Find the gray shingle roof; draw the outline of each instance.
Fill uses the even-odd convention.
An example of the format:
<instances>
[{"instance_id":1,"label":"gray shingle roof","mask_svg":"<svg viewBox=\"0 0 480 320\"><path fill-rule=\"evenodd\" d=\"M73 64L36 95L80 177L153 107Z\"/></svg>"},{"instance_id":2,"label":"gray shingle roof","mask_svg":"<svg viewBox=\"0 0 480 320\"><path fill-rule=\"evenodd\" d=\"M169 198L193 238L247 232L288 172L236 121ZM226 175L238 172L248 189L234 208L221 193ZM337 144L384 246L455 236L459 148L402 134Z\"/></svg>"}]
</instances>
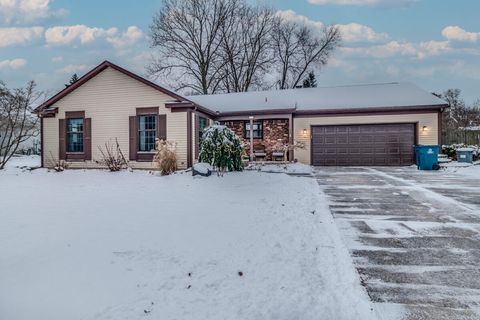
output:
<instances>
[{"instance_id":1,"label":"gray shingle roof","mask_svg":"<svg viewBox=\"0 0 480 320\"><path fill-rule=\"evenodd\" d=\"M326 87L294 89L222 94L189 96L188 98L196 103L213 111L221 113L231 112L256 111L274 109L291 109L296 108L297 111L362 109L429 106L446 105L444 101L412 84L408 83L384 83L378 84Z\"/></svg>"}]
</instances>

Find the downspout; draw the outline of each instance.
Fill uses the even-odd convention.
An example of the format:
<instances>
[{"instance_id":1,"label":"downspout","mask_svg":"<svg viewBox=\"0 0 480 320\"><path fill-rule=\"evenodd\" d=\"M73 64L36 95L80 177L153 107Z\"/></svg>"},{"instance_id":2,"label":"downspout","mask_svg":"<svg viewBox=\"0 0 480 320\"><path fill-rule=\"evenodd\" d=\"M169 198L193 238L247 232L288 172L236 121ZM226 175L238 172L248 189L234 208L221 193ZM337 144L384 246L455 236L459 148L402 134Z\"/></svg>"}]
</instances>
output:
<instances>
[{"instance_id":1,"label":"downspout","mask_svg":"<svg viewBox=\"0 0 480 320\"><path fill-rule=\"evenodd\" d=\"M42 116L40 115L39 114L40 120L40 139L41 139L40 143L41 153L41 166L43 169L44 165L44 120Z\"/></svg>"},{"instance_id":2,"label":"downspout","mask_svg":"<svg viewBox=\"0 0 480 320\"><path fill-rule=\"evenodd\" d=\"M192 154L192 111L190 110L186 112L187 116L187 168L188 168L192 167L193 163Z\"/></svg>"}]
</instances>

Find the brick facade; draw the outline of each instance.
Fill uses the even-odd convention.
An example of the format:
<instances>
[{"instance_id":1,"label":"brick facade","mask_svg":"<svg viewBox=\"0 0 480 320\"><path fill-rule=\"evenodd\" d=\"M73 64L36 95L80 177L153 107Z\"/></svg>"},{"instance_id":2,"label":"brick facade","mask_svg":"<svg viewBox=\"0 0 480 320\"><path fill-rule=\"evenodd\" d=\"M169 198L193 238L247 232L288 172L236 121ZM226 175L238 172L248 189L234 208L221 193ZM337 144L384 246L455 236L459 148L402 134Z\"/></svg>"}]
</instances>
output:
<instances>
[{"instance_id":1,"label":"brick facade","mask_svg":"<svg viewBox=\"0 0 480 320\"><path fill-rule=\"evenodd\" d=\"M272 156L272 152L283 152L279 146L287 144L289 140L289 124L287 119L279 119L275 120L255 120L255 122L262 121L263 125L263 139L254 139L254 150L264 150L267 154L265 160L269 161L274 160ZM246 154L249 155L250 145L250 140L245 137L244 129L245 123L249 122L248 120L244 121L226 121L222 123L234 131L242 140L245 146Z\"/></svg>"}]
</instances>

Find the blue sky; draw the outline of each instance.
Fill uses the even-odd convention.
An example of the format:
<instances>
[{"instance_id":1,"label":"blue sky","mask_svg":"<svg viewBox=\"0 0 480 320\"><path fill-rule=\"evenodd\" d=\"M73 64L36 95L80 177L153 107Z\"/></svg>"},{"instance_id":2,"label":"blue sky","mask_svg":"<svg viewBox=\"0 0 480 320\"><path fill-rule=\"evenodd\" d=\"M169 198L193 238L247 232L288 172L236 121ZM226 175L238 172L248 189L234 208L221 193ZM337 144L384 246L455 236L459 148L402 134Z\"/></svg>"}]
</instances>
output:
<instances>
[{"instance_id":1,"label":"blue sky","mask_svg":"<svg viewBox=\"0 0 480 320\"><path fill-rule=\"evenodd\" d=\"M296 0L269 0L271 4L287 19L303 22L316 29L325 24L339 24L344 38L342 47L337 50L327 66L317 73L319 85L333 85L403 81L413 82L427 90L439 92L449 88L461 88L468 103L480 97L480 23L477 16L480 11L480 1L474 0ZM152 15L160 8L161 0L84 0L80 1L54 0L0 0L0 79L12 87L20 86L30 79L34 79L42 90L54 92L60 89L73 73L82 74L105 59L110 60L142 75L152 52L148 45L148 28Z\"/></svg>"}]
</instances>

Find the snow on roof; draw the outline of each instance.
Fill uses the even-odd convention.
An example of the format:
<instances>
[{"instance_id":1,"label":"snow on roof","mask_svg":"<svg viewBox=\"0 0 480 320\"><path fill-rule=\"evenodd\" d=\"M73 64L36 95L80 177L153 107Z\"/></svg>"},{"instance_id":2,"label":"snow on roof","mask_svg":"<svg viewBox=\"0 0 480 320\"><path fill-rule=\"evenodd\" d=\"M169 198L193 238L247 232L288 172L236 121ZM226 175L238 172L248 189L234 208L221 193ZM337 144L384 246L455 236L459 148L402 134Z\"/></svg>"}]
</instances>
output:
<instances>
[{"instance_id":1,"label":"snow on roof","mask_svg":"<svg viewBox=\"0 0 480 320\"><path fill-rule=\"evenodd\" d=\"M251 92L208 95L196 95L187 97L192 101L213 111L221 113L229 112L256 111L274 109L278 110L295 108L299 111L372 108L422 106L446 105L446 102L410 83L385 83L379 84L308 88Z\"/></svg>"},{"instance_id":2,"label":"snow on roof","mask_svg":"<svg viewBox=\"0 0 480 320\"><path fill-rule=\"evenodd\" d=\"M480 126L469 126L471 127L466 127L465 130L470 131L480 131Z\"/></svg>"}]
</instances>

